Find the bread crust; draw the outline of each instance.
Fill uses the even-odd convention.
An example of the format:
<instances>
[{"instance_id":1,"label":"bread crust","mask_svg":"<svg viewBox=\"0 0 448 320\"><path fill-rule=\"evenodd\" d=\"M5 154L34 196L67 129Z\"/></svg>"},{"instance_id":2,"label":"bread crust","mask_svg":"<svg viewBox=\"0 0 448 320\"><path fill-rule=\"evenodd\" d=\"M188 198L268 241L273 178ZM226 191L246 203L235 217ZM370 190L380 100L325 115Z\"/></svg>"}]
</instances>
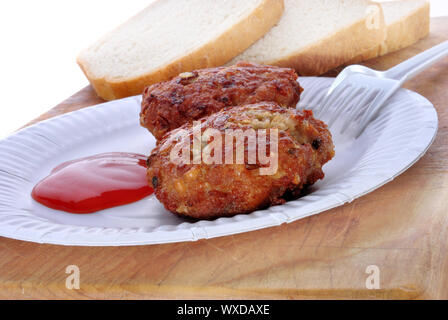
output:
<instances>
[{"instance_id":1,"label":"bread crust","mask_svg":"<svg viewBox=\"0 0 448 320\"><path fill-rule=\"evenodd\" d=\"M264 0L259 7L231 28L217 37L212 41L190 51L167 64L138 77L123 79L95 78L90 72L79 56L77 62L98 95L105 100L111 100L139 94L141 94L146 86L163 81L168 80L182 72L189 71L196 69L206 68L219 66L224 64L242 52L265 34L279 21L284 9L284 5L283 0Z\"/></svg>"},{"instance_id":2,"label":"bread crust","mask_svg":"<svg viewBox=\"0 0 448 320\"><path fill-rule=\"evenodd\" d=\"M428 1L424 6L417 9L404 20L395 23L387 28L387 37L385 43L385 52L392 52L411 45L429 34L430 28L430 5Z\"/></svg>"},{"instance_id":3,"label":"bread crust","mask_svg":"<svg viewBox=\"0 0 448 320\"><path fill-rule=\"evenodd\" d=\"M355 57L361 52L367 51L378 46L378 44L384 42L386 37L386 31L383 11L380 5L372 2L372 6L378 7L378 28L373 29L369 29L368 23L366 19L362 19L355 24L323 39L305 49L278 60L266 61L266 64L284 67L294 68L300 76L314 76L321 75L330 70L346 63Z\"/></svg>"},{"instance_id":4,"label":"bread crust","mask_svg":"<svg viewBox=\"0 0 448 320\"><path fill-rule=\"evenodd\" d=\"M426 1L425 5L418 8L405 18L386 27L386 39L380 44L362 53L350 61L350 63L357 63L384 55L388 53L396 51L409 46L428 35L430 31L430 3Z\"/></svg>"}]
</instances>

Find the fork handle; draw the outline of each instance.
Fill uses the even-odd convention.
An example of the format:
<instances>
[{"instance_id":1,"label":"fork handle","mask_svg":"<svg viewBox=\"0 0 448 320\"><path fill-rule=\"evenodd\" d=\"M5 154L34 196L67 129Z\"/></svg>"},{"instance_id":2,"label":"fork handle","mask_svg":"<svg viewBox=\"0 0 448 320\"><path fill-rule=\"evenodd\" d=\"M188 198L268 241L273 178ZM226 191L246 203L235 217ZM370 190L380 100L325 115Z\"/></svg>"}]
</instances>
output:
<instances>
[{"instance_id":1,"label":"fork handle","mask_svg":"<svg viewBox=\"0 0 448 320\"><path fill-rule=\"evenodd\" d=\"M409 59L386 71L385 72L384 77L400 81L401 84L410 79L422 71L448 55L448 41L445 41L440 44L429 49Z\"/></svg>"}]
</instances>

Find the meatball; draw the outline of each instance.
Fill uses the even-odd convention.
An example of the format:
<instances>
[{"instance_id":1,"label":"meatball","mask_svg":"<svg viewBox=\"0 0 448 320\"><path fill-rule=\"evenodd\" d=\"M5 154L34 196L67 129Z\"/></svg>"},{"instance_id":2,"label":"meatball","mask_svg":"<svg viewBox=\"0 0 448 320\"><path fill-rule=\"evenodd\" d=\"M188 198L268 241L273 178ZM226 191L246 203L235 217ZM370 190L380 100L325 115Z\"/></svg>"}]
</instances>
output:
<instances>
[{"instance_id":1,"label":"meatball","mask_svg":"<svg viewBox=\"0 0 448 320\"><path fill-rule=\"evenodd\" d=\"M188 123L172 131L161 140L148 158L147 178L150 184L154 188L156 197L162 202L166 209L178 215L198 219L210 219L243 213L247 213L273 205L283 204L286 200L296 198L300 195L303 188L325 177L321 167L334 156L334 148L331 135L325 124L313 117L312 111L306 110L286 109L275 103L263 102L257 104L238 106L224 109L200 120L194 124ZM194 148L195 140L201 149L199 162ZM250 138L251 131L257 134L256 146ZM272 161L262 161L260 154L271 156ZM238 135L232 136L234 132L245 133L238 144ZM238 163L238 147L244 156ZM250 159L255 151L257 159ZM271 165L276 158L277 165ZM227 162L227 156L233 160Z\"/></svg>"},{"instance_id":2,"label":"meatball","mask_svg":"<svg viewBox=\"0 0 448 320\"><path fill-rule=\"evenodd\" d=\"M298 76L294 70L285 68L258 65L245 62L241 62L234 66L204 69L191 72L185 72L172 80L151 85L144 90L140 116L140 122L142 126L147 128L158 140L166 133L192 120L196 120L216 112L226 107L268 101L275 102L282 106L295 108L299 100L302 89L297 81Z\"/></svg>"}]
</instances>

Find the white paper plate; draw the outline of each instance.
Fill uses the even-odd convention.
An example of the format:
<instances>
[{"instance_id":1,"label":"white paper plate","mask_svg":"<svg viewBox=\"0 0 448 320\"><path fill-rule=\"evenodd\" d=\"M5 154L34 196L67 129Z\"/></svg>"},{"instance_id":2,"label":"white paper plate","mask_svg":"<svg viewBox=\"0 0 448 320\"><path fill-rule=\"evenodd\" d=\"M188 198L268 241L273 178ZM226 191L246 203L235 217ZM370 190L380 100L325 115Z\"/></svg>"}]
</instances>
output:
<instances>
[{"instance_id":1,"label":"white paper plate","mask_svg":"<svg viewBox=\"0 0 448 320\"><path fill-rule=\"evenodd\" d=\"M326 177L312 187L311 193L297 200L246 215L218 219L213 221L188 222L167 212L153 195L133 204L112 208L88 215L76 215L50 209L32 200L30 193L34 185L49 173L52 168L64 161L99 153L119 151L149 154L155 143L154 138L143 128L139 126L140 97L133 97L103 104L55 117L19 131L0 142L0 235L21 240L67 245L104 246L139 245L198 240L245 232L287 223L324 211L351 201L385 184L415 163L426 151L435 137L438 123L436 111L429 101L415 93L402 89L389 102L378 117L357 140L339 134L332 128L336 150L336 157L324 167ZM301 78L300 83L305 89L299 107L306 106L311 109L318 104L333 80L326 78Z\"/></svg>"}]
</instances>

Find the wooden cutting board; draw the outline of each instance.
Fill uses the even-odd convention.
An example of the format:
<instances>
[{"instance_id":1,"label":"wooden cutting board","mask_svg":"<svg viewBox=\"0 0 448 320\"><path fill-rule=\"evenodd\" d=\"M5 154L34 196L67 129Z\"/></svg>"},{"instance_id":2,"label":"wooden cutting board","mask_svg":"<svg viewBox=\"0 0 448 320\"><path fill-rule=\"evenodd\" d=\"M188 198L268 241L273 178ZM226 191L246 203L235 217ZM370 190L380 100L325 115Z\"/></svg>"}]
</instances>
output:
<instances>
[{"instance_id":1,"label":"wooden cutting board","mask_svg":"<svg viewBox=\"0 0 448 320\"><path fill-rule=\"evenodd\" d=\"M232 236L194 242L132 247L69 247L29 243L0 237L0 298L116 298L256 298L379 298L448 298L448 58L405 85L410 89L420 93L434 103L438 111L440 126L436 140L428 152L417 164L393 181L376 191L342 207L286 225ZM379 69L386 69L448 38L448 17L433 19L431 35L410 48L369 61L366 65ZM101 102L94 94L91 88L87 87L42 116L37 121ZM66 289L66 267L74 264L80 269L80 289ZM372 265L378 267L380 289L366 289L368 275L365 268Z\"/></svg>"}]
</instances>

